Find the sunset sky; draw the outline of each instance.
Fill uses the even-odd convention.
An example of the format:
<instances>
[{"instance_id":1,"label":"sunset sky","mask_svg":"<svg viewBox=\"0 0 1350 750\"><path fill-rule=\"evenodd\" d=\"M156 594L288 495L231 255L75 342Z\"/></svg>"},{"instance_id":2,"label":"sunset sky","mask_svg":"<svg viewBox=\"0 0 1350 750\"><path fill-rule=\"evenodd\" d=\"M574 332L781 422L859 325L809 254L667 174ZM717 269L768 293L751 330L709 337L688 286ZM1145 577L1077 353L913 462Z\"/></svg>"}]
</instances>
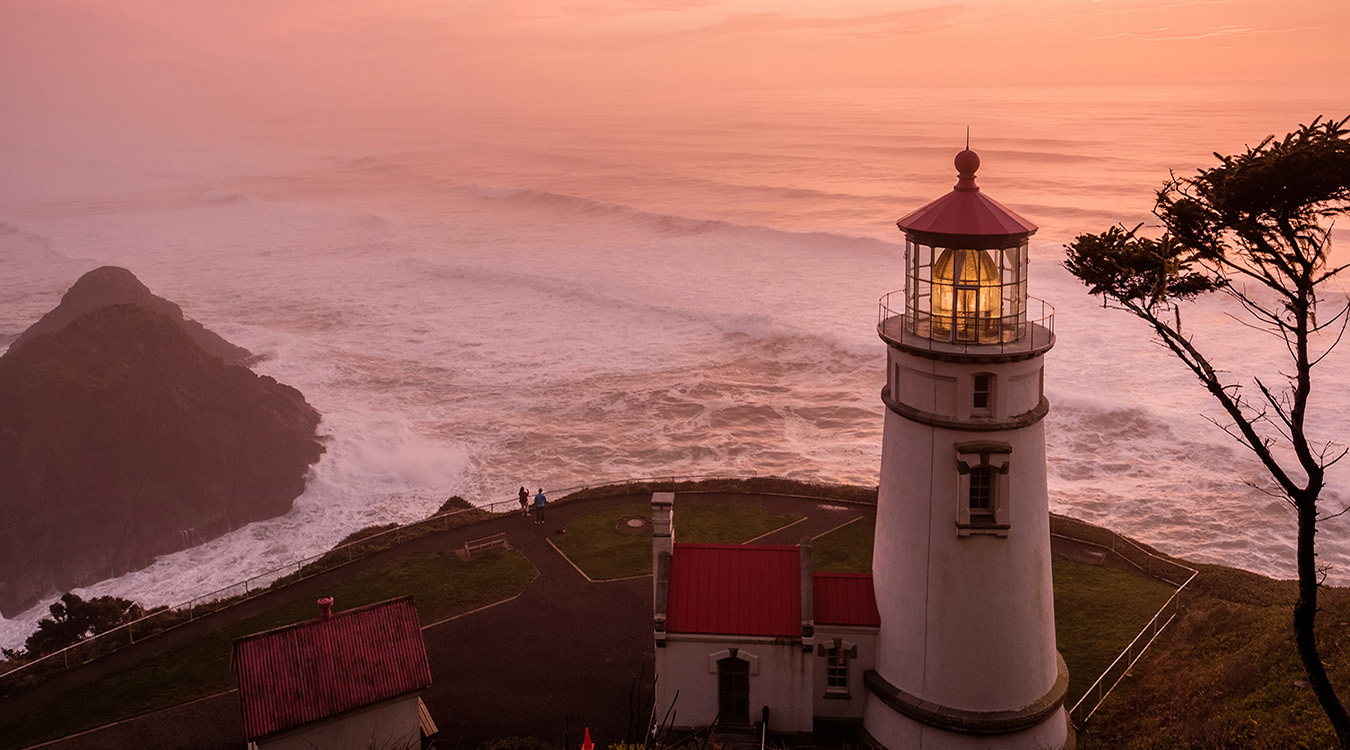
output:
<instances>
[{"instance_id":1,"label":"sunset sky","mask_svg":"<svg viewBox=\"0 0 1350 750\"><path fill-rule=\"evenodd\" d=\"M103 100L110 106L143 99L166 106L271 107L529 94L567 96L595 91L754 88L1211 83L1308 83L1341 87L1350 81L1346 38L1350 28L1350 3L1337 0L969 0L949 4L909 0L486 0L212 0L7 0L0 9L0 85L9 103L69 105L63 93Z\"/></svg>"}]
</instances>

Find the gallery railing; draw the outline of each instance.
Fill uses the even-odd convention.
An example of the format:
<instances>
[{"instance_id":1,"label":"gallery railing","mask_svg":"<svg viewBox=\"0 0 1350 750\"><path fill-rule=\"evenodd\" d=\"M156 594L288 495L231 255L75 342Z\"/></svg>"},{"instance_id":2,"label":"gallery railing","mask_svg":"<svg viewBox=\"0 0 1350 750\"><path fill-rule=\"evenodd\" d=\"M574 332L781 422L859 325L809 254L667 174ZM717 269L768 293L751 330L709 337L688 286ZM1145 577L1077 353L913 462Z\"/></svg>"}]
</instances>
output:
<instances>
[{"instance_id":1,"label":"gallery railing","mask_svg":"<svg viewBox=\"0 0 1350 750\"><path fill-rule=\"evenodd\" d=\"M878 310L878 332L883 339L898 346L941 353L985 354L994 353L1009 355L1036 353L1049 349L1054 343L1054 308L1047 301L1033 297L1027 297L1026 309L1017 314L999 317L981 317L977 314L965 315L954 314L937 316L925 311L907 312L905 292L901 290L886 294L880 300Z\"/></svg>"}]
</instances>

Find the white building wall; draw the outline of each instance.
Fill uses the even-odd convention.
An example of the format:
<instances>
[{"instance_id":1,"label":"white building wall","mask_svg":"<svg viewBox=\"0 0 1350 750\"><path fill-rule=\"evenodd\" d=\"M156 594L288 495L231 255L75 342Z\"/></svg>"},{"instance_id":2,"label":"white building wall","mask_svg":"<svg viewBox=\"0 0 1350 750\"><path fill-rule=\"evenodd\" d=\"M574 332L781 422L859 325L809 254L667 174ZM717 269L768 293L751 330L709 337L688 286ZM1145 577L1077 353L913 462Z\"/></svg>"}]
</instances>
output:
<instances>
[{"instance_id":1,"label":"white building wall","mask_svg":"<svg viewBox=\"0 0 1350 750\"><path fill-rule=\"evenodd\" d=\"M750 662L749 688L750 720L758 722L763 705L770 708L769 730L776 732L810 732L813 723L811 694L813 683L808 660L815 658L813 654L804 654L799 639L774 639L668 634L665 646L654 649L657 680L655 716L659 722L675 700L675 725L681 727L701 727L709 725L718 714L718 660L727 657L730 648L738 649L738 657Z\"/></svg>"},{"instance_id":2,"label":"white building wall","mask_svg":"<svg viewBox=\"0 0 1350 750\"><path fill-rule=\"evenodd\" d=\"M259 750L313 750L318 747L327 750L367 750L374 747L383 750L419 749L421 745L418 705L418 697L416 693L347 712L323 721L304 726L257 743Z\"/></svg>"},{"instance_id":3,"label":"white building wall","mask_svg":"<svg viewBox=\"0 0 1350 750\"><path fill-rule=\"evenodd\" d=\"M875 667L878 628L843 626L817 626L815 640L818 645L817 652L807 657L812 660L811 670L813 674L812 687L813 712L816 717L836 719L848 718L857 719L862 718L868 692L864 682L864 673ZM819 647L830 648L835 638L839 638L846 645L857 645L857 657L850 660L848 674L849 685L848 698L828 697L826 675L827 659L819 653Z\"/></svg>"},{"instance_id":4,"label":"white building wall","mask_svg":"<svg viewBox=\"0 0 1350 750\"><path fill-rule=\"evenodd\" d=\"M1004 419L1033 410L1039 405L1042 395L1043 358L1035 357L1022 361L991 364L963 362L950 362L907 354L893 347L888 347L888 384L893 398L920 411L962 420ZM979 373L994 374L992 406L987 415L979 413L973 408L973 376Z\"/></svg>"}]
</instances>

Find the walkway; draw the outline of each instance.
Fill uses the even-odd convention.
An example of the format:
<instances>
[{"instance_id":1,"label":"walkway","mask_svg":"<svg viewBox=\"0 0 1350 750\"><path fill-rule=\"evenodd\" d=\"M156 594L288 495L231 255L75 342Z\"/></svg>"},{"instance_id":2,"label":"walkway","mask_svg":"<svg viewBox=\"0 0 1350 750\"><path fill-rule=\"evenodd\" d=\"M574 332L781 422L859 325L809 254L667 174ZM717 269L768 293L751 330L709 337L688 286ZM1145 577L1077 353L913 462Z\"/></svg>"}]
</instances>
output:
<instances>
[{"instance_id":1,"label":"walkway","mask_svg":"<svg viewBox=\"0 0 1350 750\"><path fill-rule=\"evenodd\" d=\"M539 569L539 575L516 599L423 629L434 683L422 696L441 731L437 746L471 750L484 740L519 734L559 739L567 726L576 745L585 726L600 747L625 740L632 726L645 727L647 715L632 715L649 706L653 663L650 577L611 582L589 582L545 540L579 515L614 504L649 499L646 495L560 503L548 507L548 522L541 528L520 515L507 515L410 542L286 588L287 600L298 594L318 598L332 583L416 550L459 548L467 541L500 531ZM231 692L168 709L43 746L63 750L107 747L233 749L243 747L237 695ZM72 671L0 707L0 715L18 715L32 711L75 686L97 679L137 660L276 606L279 593L270 593ZM872 507L788 497L717 493L677 495L675 510L677 525L681 503L751 503L806 517L803 521L764 536L755 543L795 544L804 536L814 537L873 511Z\"/></svg>"}]
</instances>

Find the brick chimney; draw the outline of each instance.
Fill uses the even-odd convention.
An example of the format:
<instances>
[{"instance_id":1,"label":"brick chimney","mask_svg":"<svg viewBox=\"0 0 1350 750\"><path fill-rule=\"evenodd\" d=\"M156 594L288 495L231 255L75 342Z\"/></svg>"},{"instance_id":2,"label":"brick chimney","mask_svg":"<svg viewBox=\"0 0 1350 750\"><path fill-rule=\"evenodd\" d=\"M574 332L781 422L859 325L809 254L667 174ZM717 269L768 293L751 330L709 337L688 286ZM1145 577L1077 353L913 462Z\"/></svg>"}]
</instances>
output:
<instances>
[{"instance_id":1,"label":"brick chimney","mask_svg":"<svg viewBox=\"0 0 1350 750\"><path fill-rule=\"evenodd\" d=\"M332 612L332 607L334 600L331 596L319 599L317 603L318 603L320 610L320 619L324 622L331 620Z\"/></svg>"},{"instance_id":2,"label":"brick chimney","mask_svg":"<svg viewBox=\"0 0 1350 750\"><path fill-rule=\"evenodd\" d=\"M666 492L653 493L651 502L653 523L652 527L653 613L655 642L658 647L665 645L665 625L667 614L668 580L674 540L673 517L674 493Z\"/></svg>"}]
</instances>

